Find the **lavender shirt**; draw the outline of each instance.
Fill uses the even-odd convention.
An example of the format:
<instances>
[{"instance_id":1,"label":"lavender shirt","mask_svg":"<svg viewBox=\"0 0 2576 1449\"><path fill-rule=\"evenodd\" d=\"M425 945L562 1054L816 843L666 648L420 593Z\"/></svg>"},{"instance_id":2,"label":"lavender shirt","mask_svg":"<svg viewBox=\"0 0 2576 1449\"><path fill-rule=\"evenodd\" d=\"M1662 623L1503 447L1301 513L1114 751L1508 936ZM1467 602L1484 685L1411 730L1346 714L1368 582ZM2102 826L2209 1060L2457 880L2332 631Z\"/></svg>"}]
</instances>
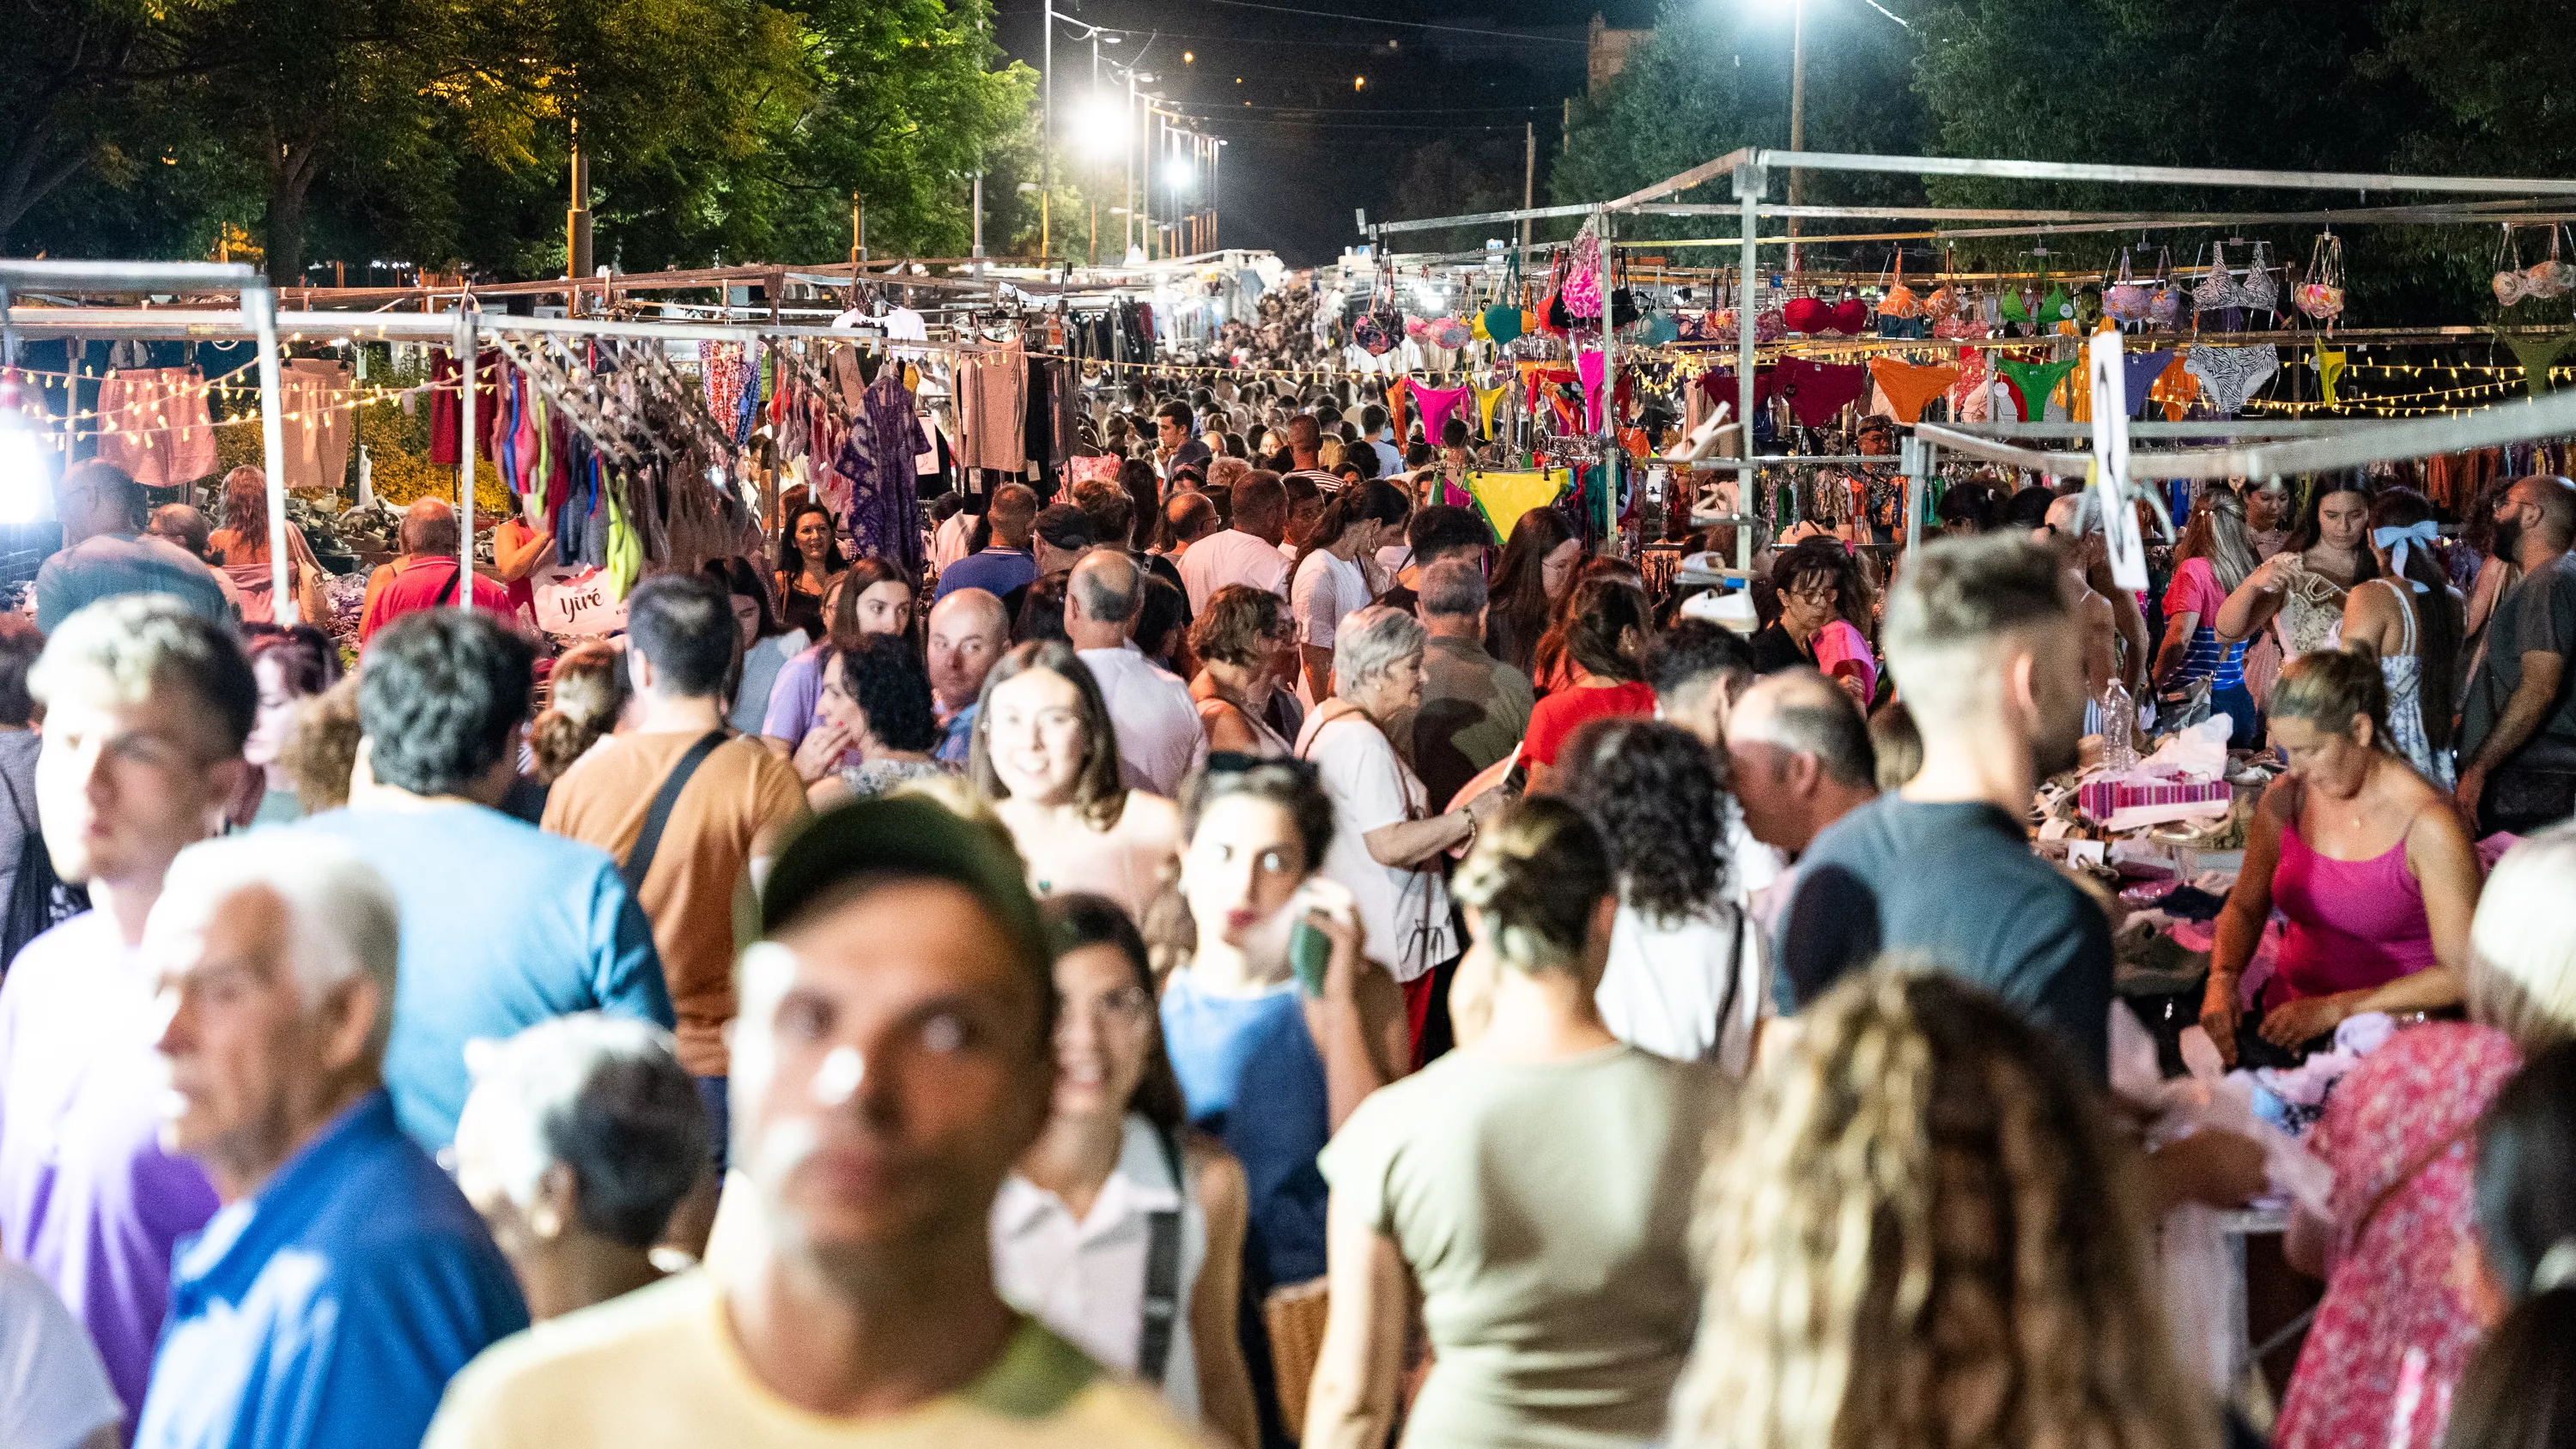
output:
<instances>
[{"instance_id":1,"label":"lavender shirt","mask_svg":"<svg viewBox=\"0 0 2576 1449\"><path fill-rule=\"evenodd\" d=\"M0 986L0 1250L33 1268L87 1326L131 1425L139 1411L166 1309L175 1242L203 1227L219 1204L195 1163L163 1154L158 1145L163 1072L153 1049L151 994L137 962L105 914L90 911L54 928L25 946Z\"/></svg>"}]
</instances>

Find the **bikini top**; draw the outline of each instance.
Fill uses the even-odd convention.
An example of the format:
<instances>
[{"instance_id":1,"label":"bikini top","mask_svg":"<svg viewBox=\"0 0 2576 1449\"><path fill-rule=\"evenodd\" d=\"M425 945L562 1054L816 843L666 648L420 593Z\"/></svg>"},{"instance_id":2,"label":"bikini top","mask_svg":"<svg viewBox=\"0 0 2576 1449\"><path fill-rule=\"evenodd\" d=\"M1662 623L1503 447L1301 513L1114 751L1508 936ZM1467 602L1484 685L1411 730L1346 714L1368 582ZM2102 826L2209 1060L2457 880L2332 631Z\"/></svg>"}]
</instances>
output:
<instances>
[{"instance_id":1,"label":"bikini top","mask_svg":"<svg viewBox=\"0 0 2576 1449\"><path fill-rule=\"evenodd\" d=\"M2266 265L2268 247L2266 243L2255 242L2247 273L2240 289L2250 310L2268 314L2276 311L2279 294L2279 280Z\"/></svg>"},{"instance_id":2,"label":"bikini top","mask_svg":"<svg viewBox=\"0 0 2576 1449\"><path fill-rule=\"evenodd\" d=\"M2224 254L2224 242L2213 247L2213 259L2210 274L2192 293L2195 311L2211 311L2229 308L2252 309L2268 306L2268 299L2259 299L2250 289L2250 283L2239 283L2228 268Z\"/></svg>"}]
</instances>

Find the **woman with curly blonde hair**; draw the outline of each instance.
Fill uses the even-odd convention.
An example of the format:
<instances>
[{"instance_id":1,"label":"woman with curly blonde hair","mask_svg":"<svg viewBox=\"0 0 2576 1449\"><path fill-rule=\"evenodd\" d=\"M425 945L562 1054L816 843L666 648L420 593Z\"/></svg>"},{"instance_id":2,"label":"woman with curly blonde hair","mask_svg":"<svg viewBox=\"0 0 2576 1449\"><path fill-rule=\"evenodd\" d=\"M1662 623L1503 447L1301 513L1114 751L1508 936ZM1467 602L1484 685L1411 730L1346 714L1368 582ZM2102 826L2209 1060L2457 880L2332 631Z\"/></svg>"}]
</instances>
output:
<instances>
[{"instance_id":1,"label":"woman with curly blonde hair","mask_svg":"<svg viewBox=\"0 0 2576 1449\"><path fill-rule=\"evenodd\" d=\"M1764 1449L2216 1449L2220 1426L2213 1398L2180 1371L2156 1299L2139 1156L2113 1133L2098 1094L2053 1038L1992 997L1949 978L1894 970L1854 978L1807 1009L1795 1039L1761 1065L1754 1097L1720 1135L1701 1183L1697 1232L1707 1293L1690 1362L1676 1391L1671 1444Z\"/></svg>"}]
</instances>

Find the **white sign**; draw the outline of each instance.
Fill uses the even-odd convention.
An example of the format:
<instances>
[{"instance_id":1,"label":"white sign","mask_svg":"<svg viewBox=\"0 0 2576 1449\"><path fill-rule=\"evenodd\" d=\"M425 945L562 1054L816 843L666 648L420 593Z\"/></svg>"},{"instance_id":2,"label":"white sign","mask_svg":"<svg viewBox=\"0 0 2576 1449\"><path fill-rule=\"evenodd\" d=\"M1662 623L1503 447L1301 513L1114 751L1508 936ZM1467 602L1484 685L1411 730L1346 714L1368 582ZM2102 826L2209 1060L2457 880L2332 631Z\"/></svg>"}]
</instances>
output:
<instances>
[{"instance_id":1,"label":"white sign","mask_svg":"<svg viewBox=\"0 0 2576 1449\"><path fill-rule=\"evenodd\" d=\"M2115 331L2095 334L2088 345L2094 454L2090 483L2098 493L2112 578L2117 587L2141 592L2149 586L2141 535L2135 508L2127 496L2128 442L2128 403L2120 334Z\"/></svg>"},{"instance_id":2,"label":"white sign","mask_svg":"<svg viewBox=\"0 0 2576 1449\"><path fill-rule=\"evenodd\" d=\"M537 628L556 635L603 636L622 631L626 626L625 600L613 596L607 576L598 568L587 566L571 569L552 564L532 578Z\"/></svg>"}]
</instances>

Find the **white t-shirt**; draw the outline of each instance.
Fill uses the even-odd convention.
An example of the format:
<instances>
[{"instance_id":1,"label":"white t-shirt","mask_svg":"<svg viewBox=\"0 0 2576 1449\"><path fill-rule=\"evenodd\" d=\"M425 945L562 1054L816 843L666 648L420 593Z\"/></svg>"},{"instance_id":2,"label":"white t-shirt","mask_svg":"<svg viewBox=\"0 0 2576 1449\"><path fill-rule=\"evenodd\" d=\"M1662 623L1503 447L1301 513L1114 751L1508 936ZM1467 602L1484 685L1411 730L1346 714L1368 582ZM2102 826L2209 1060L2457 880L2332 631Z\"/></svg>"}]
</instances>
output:
<instances>
[{"instance_id":1,"label":"white t-shirt","mask_svg":"<svg viewBox=\"0 0 2576 1449\"><path fill-rule=\"evenodd\" d=\"M1131 643L1118 648L1077 650L1077 656L1090 669L1101 690L1115 734L1124 785L1168 798L1176 797L1187 774L1207 759L1207 740L1196 705L1183 681L1153 662Z\"/></svg>"},{"instance_id":2,"label":"white t-shirt","mask_svg":"<svg viewBox=\"0 0 2576 1449\"><path fill-rule=\"evenodd\" d=\"M0 1259L0 1444L12 1449L73 1449L101 1427L118 1424L123 1412L102 1364L81 1325L42 1279L18 1262Z\"/></svg>"},{"instance_id":3,"label":"white t-shirt","mask_svg":"<svg viewBox=\"0 0 2576 1449\"><path fill-rule=\"evenodd\" d=\"M1315 549L1298 565L1289 600L1300 644L1327 650L1333 649L1339 623L1345 616L1369 605L1371 596L1365 571L1356 559L1343 560L1322 549Z\"/></svg>"},{"instance_id":4,"label":"white t-shirt","mask_svg":"<svg viewBox=\"0 0 2576 1449\"><path fill-rule=\"evenodd\" d=\"M1755 1028L1768 1007L1769 973L1760 933L1734 905L1725 903L1674 924L1661 924L1623 902L1616 916L1607 964L1595 1000L1607 1028L1624 1042L1674 1060L1712 1063L1740 1079L1749 1069Z\"/></svg>"},{"instance_id":5,"label":"white t-shirt","mask_svg":"<svg viewBox=\"0 0 2576 1449\"><path fill-rule=\"evenodd\" d=\"M990 1217L995 1288L1009 1305L1038 1319L1104 1365L1133 1376L1139 1365L1152 1214L1178 1210L1181 1230L1176 1323L1159 1385L1166 1401L1185 1420L1201 1417L1199 1375L1188 1317L1194 1289L1207 1255L1206 1223L1202 1207L1177 1184L1152 1126L1136 1113L1126 1116L1119 1160L1085 1217L1077 1220L1061 1200L1013 1172L996 1196Z\"/></svg>"},{"instance_id":6,"label":"white t-shirt","mask_svg":"<svg viewBox=\"0 0 2576 1449\"><path fill-rule=\"evenodd\" d=\"M1252 534L1228 528L1190 545L1177 566L1190 600L1193 615L1204 612L1215 592L1225 587L1239 584L1267 590L1287 598L1288 562L1273 545Z\"/></svg>"},{"instance_id":7,"label":"white t-shirt","mask_svg":"<svg viewBox=\"0 0 2576 1449\"><path fill-rule=\"evenodd\" d=\"M1310 713L1298 738L1297 755L1314 763L1334 810L1334 833L1320 872L1353 892L1365 930L1367 956L1386 965L1398 982L1407 982L1457 955L1461 946L1453 938L1449 898L1436 860L1412 870L1383 866L1369 853L1364 834L1387 825L1429 816L1427 790L1374 724L1355 712Z\"/></svg>"}]
</instances>

